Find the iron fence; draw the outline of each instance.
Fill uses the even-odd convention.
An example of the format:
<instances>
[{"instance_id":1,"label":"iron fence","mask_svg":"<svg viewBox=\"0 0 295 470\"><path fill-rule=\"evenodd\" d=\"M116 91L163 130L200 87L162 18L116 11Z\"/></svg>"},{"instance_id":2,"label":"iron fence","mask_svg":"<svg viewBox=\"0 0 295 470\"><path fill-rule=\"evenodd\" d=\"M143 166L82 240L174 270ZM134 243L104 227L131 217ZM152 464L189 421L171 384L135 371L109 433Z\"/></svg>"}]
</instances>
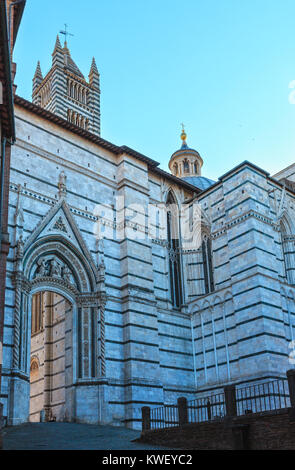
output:
<instances>
[{"instance_id":1,"label":"iron fence","mask_svg":"<svg viewBox=\"0 0 295 470\"><path fill-rule=\"evenodd\" d=\"M254 384L243 387L233 387L233 392L229 393L226 387L222 392L208 396L200 397L187 402L185 398L179 398L178 404L165 405L161 407L150 409L150 429L158 429L170 427L175 427L185 423L198 423L222 419L226 416L239 416L250 413L256 413L281 409L291 407L288 382L287 379L282 378L280 379Z\"/></svg>"},{"instance_id":2,"label":"iron fence","mask_svg":"<svg viewBox=\"0 0 295 470\"><path fill-rule=\"evenodd\" d=\"M290 402L288 382L287 379L277 379L275 380L251 385L241 388L236 388L236 395L237 415L241 415L249 413L256 413L260 412L280 409L290 407Z\"/></svg>"},{"instance_id":3,"label":"iron fence","mask_svg":"<svg viewBox=\"0 0 295 470\"><path fill-rule=\"evenodd\" d=\"M178 426L179 424L178 409L178 405L165 405L161 407L151 409L150 420L151 425L151 429L158 429L168 427Z\"/></svg>"},{"instance_id":4,"label":"iron fence","mask_svg":"<svg viewBox=\"0 0 295 470\"><path fill-rule=\"evenodd\" d=\"M225 417L225 397L223 392L217 394L205 397L198 398L188 402L188 422L193 423L208 421L215 419L219 419Z\"/></svg>"},{"instance_id":5,"label":"iron fence","mask_svg":"<svg viewBox=\"0 0 295 470\"><path fill-rule=\"evenodd\" d=\"M215 419L219 419L225 417L225 402L224 393L220 393L214 395L198 398L191 401L187 402L187 423L194 423L208 421ZM165 405L161 407L151 409L150 414L150 421L151 429L159 429L167 427L172 427L179 426L179 416L178 405Z\"/></svg>"}]
</instances>

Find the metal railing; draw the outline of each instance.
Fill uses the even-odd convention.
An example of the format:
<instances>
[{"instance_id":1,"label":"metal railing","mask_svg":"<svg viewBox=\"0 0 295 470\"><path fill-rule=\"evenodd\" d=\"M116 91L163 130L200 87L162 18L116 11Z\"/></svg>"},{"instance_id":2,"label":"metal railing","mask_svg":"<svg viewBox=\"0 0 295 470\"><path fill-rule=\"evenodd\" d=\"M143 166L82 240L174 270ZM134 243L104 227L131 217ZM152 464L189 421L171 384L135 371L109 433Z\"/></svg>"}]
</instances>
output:
<instances>
[{"instance_id":1,"label":"metal railing","mask_svg":"<svg viewBox=\"0 0 295 470\"><path fill-rule=\"evenodd\" d=\"M198 398L188 402L188 422L195 423L209 421L213 419L219 419L225 417L225 397L223 392L217 394L205 397Z\"/></svg>"},{"instance_id":2,"label":"metal railing","mask_svg":"<svg viewBox=\"0 0 295 470\"><path fill-rule=\"evenodd\" d=\"M259 383L236 389L236 395L237 415L241 415L249 413L256 413L266 411L276 410L288 407L290 407L290 402L288 382L287 379L277 379L277 380Z\"/></svg>"},{"instance_id":3,"label":"metal railing","mask_svg":"<svg viewBox=\"0 0 295 470\"><path fill-rule=\"evenodd\" d=\"M243 387L227 386L222 392L208 396L201 397L188 401L183 397L179 398L177 404L166 405L156 408L151 409L147 407L142 408L145 412L143 420L143 429L158 429L170 427L175 427L190 423L199 423L223 419L229 417L239 416L251 413L257 413L282 409L287 408L291 406L288 380L283 378L254 384ZM295 390L295 373L294 375L294 392Z\"/></svg>"},{"instance_id":4,"label":"metal railing","mask_svg":"<svg viewBox=\"0 0 295 470\"><path fill-rule=\"evenodd\" d=\"M178 426L179 424L178 409L178 405L164 405L163 407L155 408L151 409L150 420L151 425L151 429L158 429L168 427Z\"/></svg>"},{"instance_id":5,"label":"metal railing","mask_svg":"<svg viewBox=\"0 0 295 470\"><path fill-rule=\"evenodd\" d=\"M187 402L187 422L192 423L203 422L223 418L225 415L225 400L224 393L217 394L195 399L191 401ZM160 429L162 428L179 426L179 404L177 405L165 405L161 407L150 409L150 425L151 429Z\"/></svg>"}]
</instances>

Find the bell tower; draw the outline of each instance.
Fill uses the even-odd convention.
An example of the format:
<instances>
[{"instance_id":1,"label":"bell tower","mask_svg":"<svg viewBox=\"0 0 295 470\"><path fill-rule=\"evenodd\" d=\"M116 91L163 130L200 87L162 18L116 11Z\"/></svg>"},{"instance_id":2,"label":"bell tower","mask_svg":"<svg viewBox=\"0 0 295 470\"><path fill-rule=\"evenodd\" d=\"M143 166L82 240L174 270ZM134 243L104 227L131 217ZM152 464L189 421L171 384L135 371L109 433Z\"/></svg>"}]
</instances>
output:
<instances>
[{"instance_id":1,"label":"bell tower","mask_svg":"<svg viewBox=\"0 0 295 470\"><path fill-rule=\"evenodd\" d=\"M33 103L53 113L79 127L100 136L100 76L96 64L95 59L93 58L89 74L89 81L87 81L73 60L66 40L63 47L62 46L58 35L52 55L52 67L44 78L43 77L39 60L38 62L33 80L33 86L32 99Z\"/></svg>"}]
</instances>

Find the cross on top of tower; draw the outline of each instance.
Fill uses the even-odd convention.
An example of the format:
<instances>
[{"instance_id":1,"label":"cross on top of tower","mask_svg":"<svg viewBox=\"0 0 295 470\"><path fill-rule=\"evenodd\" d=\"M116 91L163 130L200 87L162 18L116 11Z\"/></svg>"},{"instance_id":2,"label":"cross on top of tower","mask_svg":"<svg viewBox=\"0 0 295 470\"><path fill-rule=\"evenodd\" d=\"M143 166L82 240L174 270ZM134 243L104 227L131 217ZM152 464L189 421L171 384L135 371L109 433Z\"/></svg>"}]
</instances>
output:
<instances>
[{"instance_id":1,"label":"cross on top of tower","mask_svg":"<svg viewBox=\"0 0 295 470\"><path fill-rule=\"evenodd\" d=\"M64 23L65 29L60 31L60 34L63 34L65 37L65 43L66 45L67 41L68 36L74 36L73 34L68 32L68 26L69 25L65 24Z\"/></svg>"}]
</instances>

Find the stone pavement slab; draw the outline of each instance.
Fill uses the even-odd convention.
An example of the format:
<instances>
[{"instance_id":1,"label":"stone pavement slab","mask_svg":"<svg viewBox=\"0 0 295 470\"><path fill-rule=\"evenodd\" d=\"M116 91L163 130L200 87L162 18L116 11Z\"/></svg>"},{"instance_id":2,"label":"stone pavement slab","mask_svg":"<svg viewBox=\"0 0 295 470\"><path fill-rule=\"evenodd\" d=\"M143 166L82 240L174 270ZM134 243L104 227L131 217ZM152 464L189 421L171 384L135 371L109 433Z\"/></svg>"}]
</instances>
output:
<instances>
[{"instance_id":1,"label":"stone pavement slab","mask_svg":"<svg viewBox=\"0 0 295 470\"><path fill-rule=\"evenodd\" d=\"M54 423L31 423L13 427L8 427L3 429L3 449L6 450L142 450L149 450L153 449L158 450L167 450L167 448L154 446L131 441L140 437L140 432L135 430L119 427L96 425L69 423Z\"/></svg>"}]
</instances>

